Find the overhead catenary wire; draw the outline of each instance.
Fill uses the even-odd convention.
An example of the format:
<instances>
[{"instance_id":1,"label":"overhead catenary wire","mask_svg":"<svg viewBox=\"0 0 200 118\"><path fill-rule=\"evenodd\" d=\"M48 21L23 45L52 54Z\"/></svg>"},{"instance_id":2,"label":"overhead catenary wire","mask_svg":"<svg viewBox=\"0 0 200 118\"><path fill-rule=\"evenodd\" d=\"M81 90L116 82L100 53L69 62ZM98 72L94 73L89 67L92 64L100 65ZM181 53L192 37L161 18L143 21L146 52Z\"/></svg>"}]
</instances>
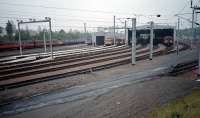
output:
<instances>
[{"instance_id":1,"label":"overhead catenary wire","mask_svg":"<svg viewBox=\"0 0 200 118\"><path fill-rule=\"evenodd\" d=\"M13 16L14 14L14 18L16 16L21 16L22 15L27 17L25 18L37 18L35 17L39 18L43 18L48 15L43 16L39 15L35 16L37 15L32 15L20 14L8 13L5 15L10 15ZM74 18L70 16L68 16L67 17L71 17L70 18L70 20L87 20L85 21L89 20L87 21L101 22L113 22L110 20L111 21L108 20L103 19L105 20L102 19L100 20L93 19L89 19L83 18L85 19L81 18L83 19L79 18ZM63 16L57 17L55 18L56 14L55 16L53 15L49 15L47 16L55 19L69 19L69 18L64 18L66 17L67 16L62 15ZM7 16L9 17L11 16Z\"/></svg>"},{"instance_id":2,"label":"overhead catenary wire","mask_svg":"<svg viewBox=\"0 0 200 118\"><path fill-rule=\"evenodd\" d=\"M175 14L181 14L189 4L187 4L191 1L187 0L185 4L181 10L177 13Z\"/></svg>"},{"instance_id":3,"label":"overhead catenary wire","mask_svg":"<svg viewBox=\"0 0 200 118\"><path fill-rule=\"evenodd\" d=\"M42 8L47 9L51 9L60 10L71 11L88 12L96 13L113 14L118 14L131 15L135 15L137 17L142 17L151 18L149 17L154 15L137 14L131 13L130 13L110 11L97 10L85 9L78 9L63 7L59 7L43 5L39 5L35 4L36 5L31 4L17 3L4 2L0 2L1 5L15 6L24 7ZM53 18L56 16L65 16L64 14L60 15L62 14L55 14L49 15L52 16L52 20L55 21L59 21L57 20L61 21L62 20L64 21L77 22L75 21L80 22L101 22L105 24L106 23L112 23L112 21L99 20L87 19L73 18L67 19L69 18L64 19L66 18ZM25 20L27 20L31 18L32 18L38 19L39 17L43 18L40 16L35 16L25 15L25 16L30 16L28 17L18 17L20 16L24 16L24 15L25 14L15 14L11 13L14 15L8 17L6 16L0 16L0 18L7 19L22 20L20 19ZM185 9L187 5L187 3L181 10L181 11ZM22 12L30 13L31 12L24 11ZM23 13L21 12L19 12L18 10L18 13ZM17 12L17 11L13 11L16 12ZM32 11L31 14L33 13ZM18 15L17 17L15 16ZM67 17L69 17L68 15Z\"/></svg>"},{"instance_id":4,"label":"overhead catenary wire","mask_svg":"<svg viewBox=\"0 0 200 118\"><path fill-rule=\"evenodd\" d=\"M122 14L126 15L124 14L129 15L133 15L133 13L118 12L110 11L97 10L83 9L68 8L66 7L56 7L52 6L38 5L26 4L16 3L2 2L0 2L1 6L3 3L3 5L16 6L30 7L34 7L48 9L64 10L76 11L83 12L90 12L97 13L112 14Z\"/></svg>"},{"instance_id":5,"label":"overhead catenary wire","mask_svg":"<svg viewBox=\"0 0 200 118\"><path fill-rule=\"evenodd\" d=\"M104 20L100 21L94 20L89 20L75 19L75 20L79 21L77 20L86 22L88 21L89 22L111 22L109 21L102 21ZM28 4L21 4L15 3L17 4L13 3L7 3L3 2L3 4L12 5L17 5L22 6L20 5L25 6ZM140 16L141 17L142 16L148 18L150 18L148 17L153 15L136 14L132 14L130 15ZM31 5L33 7L44 7L44 6L38 5ZM60 15L55 14L55 15L52 16L63 16L65 15ZM45 6L45 8L47 7L48 8L53 8L51 7ZM95 11L96 12L95 10L90 11L93 12ZM108 11L110 14L111 12L112 11ZM61 9L65 9L65 8L62 8L61 6ZM27 18L22 18L25 19L29 19ZM70 20L72 21L73 20L74 22L74 19ZM27 5L29 6L31 4ZM56 6L55 9L57 8ZM114 12L113 12L112 13L116 13ZM1 1L0 3L2 3ZM60 8L59 6L58 8ZM67 7L66 10L67 9L68 9ZM84 11L83 9L82 11ZM28 13L27 11L26 13Z\"/></svg>"},{"instance_id":6,"label":"overhead catenary wire","mask_svg":"<svg viewBox=\"0 0 200 118\"><path fill-rule=\"evenodd\" d=\"M59 14L55 13L57 14L50 12L52 13L48 14L46 12L43 14L43 12L34 12L20 11L15 11L17 10L13 11L11 10L7 10L5 11L9 13L6 13L6 15L10 14L11 15L25 15L29 14L27 15L33 14L37 14L39 16L43 15L48 16L50 17L51 16L65 17L76 18L80 18L89 19L87 18L92 19L94 19L94 17L87 17L89 16L85 17L76 16L69 14L71 15L67 14ZM107 19L100 17L96 17L96 19L105 20L109 20L111 19ZM18 14L13 14L16 13Z\"/></svg>"},{"instance_id":7,"label":"overhead catenary wire","mask_svg":"<svg viewBox=\"0 0 200 118\"><path fill-rule=\"evenodd\" d=\"M88 19L90 20L86 19L77 19L73 18L75 19L71 18L70 19L68 18L58 18L52 17L52 20L56 21L59 20L63 20L74 21L72 22L77 21L92 22L100 22L109 23L113 23L111 21L97 20L92 20ZM18 17L14 16L0 16L0 18L11 19L16 19L17 20L22 19L26 20L25 19L27 20L32 19L36 19L40 18L41 19L45 17L41 17L41 16L36 18L36 16L23 17L19 17L18 15ZM18 14L13 14L16 15Z\"/></svg>"}]
</instances>

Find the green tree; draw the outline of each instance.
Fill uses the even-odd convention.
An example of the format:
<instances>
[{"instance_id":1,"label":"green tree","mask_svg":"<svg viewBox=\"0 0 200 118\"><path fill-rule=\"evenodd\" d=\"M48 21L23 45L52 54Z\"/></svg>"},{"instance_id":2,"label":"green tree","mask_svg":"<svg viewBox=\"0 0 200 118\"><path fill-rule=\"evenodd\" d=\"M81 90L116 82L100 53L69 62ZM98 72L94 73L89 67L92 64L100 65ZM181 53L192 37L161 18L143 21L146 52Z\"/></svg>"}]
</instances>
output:
<instances>
[{"instance_id":1,"label":"green tree","mask_svg":"<svg viewBox=\"0 0 200 118\"><path fill-rule=\"evenodd\" d=\"M62 28L59 32L61 34L65 34L65 32Z\"/></svg>"},{"instance_id":2,"label":"green tree","mask_svg":"<svg viewBox=\"0 0 200 118\"><path fill-rule=\"evenodd\" d=\"M6 24L6 30L7 34L9 37L9 39L11 39L13 35L14 31L13 32L14 27L13 29L13 25L8 19L8 22Z\"/></svg>"},{"instance_id":3,"label":"green tree","mask_svg":"<svg viewBox=\"0 0 200 118\"><path fill-rule=\"evenodd\" d=\"M3 27L0 27L0 35L3 31Z\"/></svg>"},{"instance_id":4,"label":"green tree","mask_svg":"<svg viewBox=\"0 0 200 118\"><path fill-rule=\"evenodd\" d=\"M31 40L31 38L30 33L26 30L22 30L20 31L21 39L22 40ZM19 35L18 31L15 35L15 38L13 39L18 40L19 36Z\"/></svg>"}]
</instances>

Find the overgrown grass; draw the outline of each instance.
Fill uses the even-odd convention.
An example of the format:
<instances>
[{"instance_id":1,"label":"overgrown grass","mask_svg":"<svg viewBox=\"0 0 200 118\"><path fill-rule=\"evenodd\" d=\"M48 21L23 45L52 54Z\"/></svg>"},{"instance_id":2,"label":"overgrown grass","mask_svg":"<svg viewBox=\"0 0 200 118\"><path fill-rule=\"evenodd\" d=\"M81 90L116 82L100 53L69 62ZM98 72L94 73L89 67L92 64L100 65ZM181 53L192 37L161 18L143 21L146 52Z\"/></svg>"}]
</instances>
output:
<instances>
[{"instance_id":1,"label":"overgrown grass","mask_svg":"<svg viewBox=\"0 0 200 118\"><path fill-rule=\"evenodd\" d=\"M180 100L176 101L175 101L171 103L167 106L163 108L159 108L159 109L150 114L149 118L200 118L200 90L196 90L194 91L193 91L191 95L187 96L184 98Z\"/></svg>"}]
</instances>

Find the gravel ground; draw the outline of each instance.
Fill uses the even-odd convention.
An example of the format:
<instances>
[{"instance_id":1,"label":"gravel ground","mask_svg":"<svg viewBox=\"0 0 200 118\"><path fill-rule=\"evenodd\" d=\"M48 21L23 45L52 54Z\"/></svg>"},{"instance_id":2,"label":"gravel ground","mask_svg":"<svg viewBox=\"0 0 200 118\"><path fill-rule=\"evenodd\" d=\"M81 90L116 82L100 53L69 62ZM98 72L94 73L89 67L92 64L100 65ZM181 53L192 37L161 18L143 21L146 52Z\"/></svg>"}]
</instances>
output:
<instances>
[{"instance_id":1,"label":"gravel ground","mask_svg":"<svg viewBox=\"0 0 200 118\"><path fill-rule=\"evenodd\" d=\"M0 91L0 103L2 103L6 101L12 101L18 99L34 96L50 92L57 91L64 88L68 88L79 85L83 85L88 83L102 80L107 79L114 77L118 77L132 73L135 73L143 71L152 69L158 67L160 67L168 65L172 65L178 62L190 60L197 57L196 56L196 51L192 51L188 50L190 51L183 51L178 58L176 54L172 54L163 56L157 57L150 61L148 60L139 61L136 66L132 66L131 64L128 64L112 68L87 74L83 74L79 75L51 81L36 84L22 87L16 89L12 89L3 91ZM173 61L170 60L174 59L173 60ZM192 57L194 58L190 58L191 57Z\"/></svg>"},{"instance_id":2,"label":"gravel ground","mask_svg":"<svg viewBox=\"0 0 200 118\"><path fill-rule=\"evenodd\" d=\"M161 77L157 76L153 77L153 80L138 83L125 86L115 89L108 93L95 97L87 98L82 100L61 104L46 107L26 112L10 117L11 118L36 118L34 117L41 118L142 118L147 116L150 112L158 107L165 105L171 101L182 97L189 94L193 89L199 87L200 83L195 81L196 77L193 72L190 72L177 77L171 77L167 76Z\"/></svg>"},{"instance_id":3,"label":"gravel ground","mask_svg":"<svg viewBox=\"0 0 200 118\"><path fill-rule=\"evenodd\" d=\"M193 71L177 77L171 77L167 76L161 77L153 77L153 80L149 81L141 82L129 85L114 89L110 92L99 96L86 98L85 99L56 105L45 107L25 112L12 116L10 118L25 118L29 117L34 118L74 118L100 118L104 117L109 118L141 118L145 116L154 109L158 106L162 105L166 105L170 101L179 98L190 93L191 90L200 84L193 80L197 79L195 70ZM135 67L130 64L124 65L113 68L95 72L88 74L84 74L51 81L37 84L4 91L0 91L1 101L11 101L15 99L19 99L37 95L42 93L55 92L63 89L64 88L69 88L80 85L84 85L92 82L104 80L108 79L112 77L118 77L132 73L135 73L147 70L150 70L154 68L163 67L175 64L178 62L192 60L197 57L197 52L193 50L194 51L186 51L181 53L180 56L173 54L157 57L150 61L148 60L139 61Z\"/></svg>"}]
</instances>

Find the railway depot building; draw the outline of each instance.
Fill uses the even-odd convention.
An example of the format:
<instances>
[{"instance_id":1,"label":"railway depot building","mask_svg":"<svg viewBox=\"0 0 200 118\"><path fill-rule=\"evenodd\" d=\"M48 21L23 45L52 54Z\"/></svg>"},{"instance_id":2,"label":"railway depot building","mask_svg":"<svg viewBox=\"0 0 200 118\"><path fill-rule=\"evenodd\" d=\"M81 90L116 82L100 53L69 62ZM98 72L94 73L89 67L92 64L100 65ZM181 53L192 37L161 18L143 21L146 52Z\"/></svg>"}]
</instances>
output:
<instances>
[{"instance_id":1,"label":"railway depot building","mask_svg":"<svg viewBox=\"0 0 200 118\"><path fill-rule=\"evenodd\" d=\"M174 26L164 25L154 25L153 31L154 37L154 45L162 44L168 47L174 46L173 45L175 41L175 33ZM104 29L93 34L92 39L93 45L97 46L106 45L106 46L113 45L114 43L113 39L114 35L113 31L109 30L106 32ZM137 44L146 45L150 43L150 26L148 25L137 26L136 36L137 40ZM128 42L128 45L131 46L132 34L132 29L128 27L126 33L127 31L126 38L124 32L116 32L116 42L118 45L122 45L126 43L124 42ZM129 41L126 41L127 40Z\"/></svg>"},{"instance_id":2,"label":"railway depot building","mask_svg":"<svg viewBox=\"0 0 200 118\"><path fill-rule=\"evenodd\" d=\"M174 29L175 27L167 25L154 25L153 30L153 35L154 39L153 41L154 45L162 44L168 47L174 46L173 45L175 41L174 38L175 40L175 29ZM136 32L137 44L146 45L150 43L150 26L148 25L144 25L142 26L138 26ZM128 29L128 43L131 47L132 34L132 30L130 29Z\"/></svg>"}]
</instances>

